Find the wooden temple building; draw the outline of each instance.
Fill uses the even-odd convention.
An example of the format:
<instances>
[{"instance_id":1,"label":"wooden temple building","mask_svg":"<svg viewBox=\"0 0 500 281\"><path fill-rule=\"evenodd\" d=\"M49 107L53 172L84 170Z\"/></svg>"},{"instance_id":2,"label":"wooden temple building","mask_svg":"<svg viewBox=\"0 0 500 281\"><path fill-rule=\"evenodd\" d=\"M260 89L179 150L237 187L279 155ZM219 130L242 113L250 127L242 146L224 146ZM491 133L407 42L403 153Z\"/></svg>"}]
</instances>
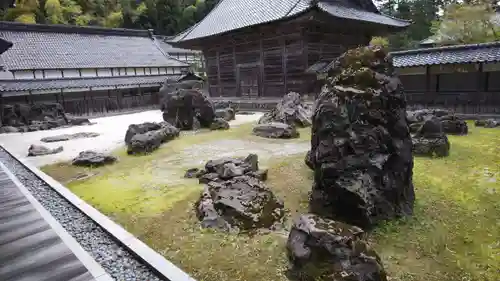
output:
<instances>
[{"instance_id":1,"label":"wooden temple building","mask_svg":"<svg viewBox=\"0 0 500 281\"><path fill-rule=\"evenodd\" d=\"M12 47L0 56L0 97L3 104L46 102L60 102L67 112L79 115L157 106L159 101L158 90L167 79L177 80L190 69L187 63L171 57L160 47L152 32L147 30L113 29L94 27L83 27L60 25L27 24L10 22L0 22L0 38L13 43Z\"/></svg>"},{"instance_id":2,"label":"wooden temple building","mask_svg":"<svg viewBox=\"0 0 500 281\"><path fill-rule=\"evenodd\" d=\"M462 45L418 49L394 52L391 53L396 70L399 75L407 94L408 104L413 107L422 108L428 108L433 107L450 109L462 114L500 114L500 42L493 42L480 44Z\"/></svg>"},{"instance_id":3,"label":"wooden temple building","mask_svg":"<svg viewBox=\"0 0 500 281\"><path fill-rule=\"evenodd\" d=\"M168 41L175 46L183 48L201 50L205 58L209 92L212 97L233 98L279 98L290 91L294 91L304 94L314 94L317 90L317 80L315 73L307 73L306 70L316 65L331 61L347 49L361 45L367 45L373 36L401 30L411 23L381 14L371 0L282 0L278 1L260 0L221 0L205 18L190 28Z\"/></svg>"}]
</instances>

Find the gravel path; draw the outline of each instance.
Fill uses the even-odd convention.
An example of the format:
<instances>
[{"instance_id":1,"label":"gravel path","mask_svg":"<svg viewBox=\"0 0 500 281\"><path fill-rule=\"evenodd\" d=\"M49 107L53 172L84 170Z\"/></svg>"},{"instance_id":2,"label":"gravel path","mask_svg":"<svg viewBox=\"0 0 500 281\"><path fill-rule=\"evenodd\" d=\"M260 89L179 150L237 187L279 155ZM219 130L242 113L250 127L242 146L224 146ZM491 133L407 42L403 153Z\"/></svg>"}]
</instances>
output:
<instances>
[{"instance_id":1,"label":"gravel path","mask_svg":"<svg viewBox=\"0 0 500 281\"><path fill-rule=\"evenodd\" d=\"M19 180L43 206L59 222L70 235L74 237L77 241L106 271L110 275L116 280L123 281L156 281L162 280L145 265L137 259L125 248L116 243L103 229L82 213L56 192L44 182L39 179L16 160L9 155L3 148L0 148L0 160Z\"/></svg>"}]
</instances>

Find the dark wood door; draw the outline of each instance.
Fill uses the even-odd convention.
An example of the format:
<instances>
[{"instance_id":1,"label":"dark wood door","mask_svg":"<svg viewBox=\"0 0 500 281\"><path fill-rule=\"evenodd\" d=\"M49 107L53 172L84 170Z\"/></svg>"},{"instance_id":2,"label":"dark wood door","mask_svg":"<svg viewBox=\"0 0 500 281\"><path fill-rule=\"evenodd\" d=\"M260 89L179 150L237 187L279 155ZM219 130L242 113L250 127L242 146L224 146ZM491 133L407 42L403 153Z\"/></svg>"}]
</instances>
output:
<instances>
[{"instance_id":1,"label":"dark wood door","mask_svg":"<svg viewBox=\"0 0 500 281\"><path fill-rule=\"evenodd\" d=\"M259 85L260 75L258 66L254 66L250 67L238 67L239 76L239 94L241 97L252 98L256 98L260 96L260 89Z\"/></svg>"}]
</instances>

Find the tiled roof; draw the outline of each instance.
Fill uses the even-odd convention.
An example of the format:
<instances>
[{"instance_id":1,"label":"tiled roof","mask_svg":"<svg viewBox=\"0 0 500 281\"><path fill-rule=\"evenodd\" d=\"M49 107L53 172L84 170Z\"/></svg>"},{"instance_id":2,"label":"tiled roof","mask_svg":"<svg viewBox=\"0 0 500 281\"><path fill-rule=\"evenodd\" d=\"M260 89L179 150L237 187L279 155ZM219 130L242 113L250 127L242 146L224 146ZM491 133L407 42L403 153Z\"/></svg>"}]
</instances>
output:
<instances>
[{"instance_id":1,"label":"tiled roof","mask_svg":"<svg viewBox=\"0 0 500 281\"><path fill-rule=\"evenodd\" d=\"M221 0L205 18L198 23L181 33L169 41L174 42L179 42L212 36L239 29L289 18L306 12L314 8L317 8L335 17L365 21L399 27L409 26L409 22L396 19L383 15L378 11L371 0L363 0L355 2L351 0L338 0L334 1L328 0L259 0Z\"/></svg>"},{"instance_id":2,"label":"tiled roof","mask_svg":"<svg viewBox=\"0 0 500 281\"><path fill-rule=\"evenodd\" d=\"M66 89L71 88L107 87L114 86L127 86L132 85L155 84L162 85L167 79L179 79L180 76L172 76L158 75L156 76L140 76L124 77L92 78L66 79L36 80L20 80L0 81L0 92L7 91L13 92L18 91L41 90Z\"/></svg>"},{"instance_id":3,"label":"tiled roof","mask_svg":"<svg viewBox=\"0 0 500 281\"><path fill-rule=\"evenodd\" d=\"M29 69L91 68L132 67L146 67L185 66L185 63L166 57L155 43L149 31L144 30L110 29L91 27L84 27L53 25L23 24L8 22L0 22L0 37L12 42L14 46L2 55L6 68L10 70Z\"/></svg>"},{"instance_id":4,"label":"tiled roof","mask_svg":"<svg viewBox=\"0 0 500 281\"><path fill-rule=\"evenodd\" d=\"M394 52L390 53L393 58L393 63L395 67L405 67L429 65L443 64L466 63L489 62L496 62L500 61L500 42L493 42L491 43L460 45L431 48L426 48Z\"/></svg>"},{"instance_id":5,"label":"tiled roof","mask_svg":"<svg viewBox=\"0 0 500 281\"><path fill-rule=\"evenodd\" d=\"M190 54L199 53L201 52L197 50L187 49L175 47L164 41L168 38L166 38L163 36L156 36L157 41L159 46L167 53L170 54Z\"/></svg>"}]
</instances>

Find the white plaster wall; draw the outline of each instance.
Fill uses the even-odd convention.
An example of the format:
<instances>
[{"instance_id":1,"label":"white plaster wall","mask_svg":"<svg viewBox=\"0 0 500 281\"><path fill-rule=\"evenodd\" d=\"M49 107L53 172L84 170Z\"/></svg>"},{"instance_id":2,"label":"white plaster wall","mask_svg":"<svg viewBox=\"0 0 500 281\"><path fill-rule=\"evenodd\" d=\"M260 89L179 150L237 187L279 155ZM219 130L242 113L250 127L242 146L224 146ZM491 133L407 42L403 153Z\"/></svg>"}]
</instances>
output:
<instances>
[{"instance_id":1,"label":"white plaster wall","mask_svg":"<svg viewBox=\"0 0 500 281\"><path fill-rule=\"evenodd\" d=\"M135 73L134 68L127 68L126 71L126 75L129 76L135 76Z\"/></svg>"},{"instance_id":2,"label":"white plaster wall","mask_svg":"<svg viewBox=\"0 0 500 281\"><path fill-rule=\"evenodd\" d=\"M53 79L62 78L62 72L59 70L44 70L45 74L45 79Z\"/></svg>"},{"instance_id":3,"label":"white plaster wall","mask_svg":"<svg viewBox=\"0 0 500 281\"><path fill-rule=\"evenodd\" d=\"M44 79L43 75L43 71L41 70L36 70L35 73L35 79Z\"/></svg>"},{"instance_id":4,"label":"white plaster wall","mask_svg":"<svg viewBox=\"0 0 500 281\"><path fill-rule=\"evenodd\" d=\"M84 77L96 77L96 70L94 69L81 69L81 76Z\"/></svg>"},{"instance_id":5,"label":"white plaster wall","mask_svg":"<svg viewBox=\"0 0 500 281\"><path fill-rule=\"evenodd\" d=\"M107 68L99 68L101 69L97 69L98 75L100 77L108 77L112 76L111 69Z\"/></svg>"},{"instance_id":6,"label":"white plaster wall","mask_svg":"<svg viewBox=\"0 0 500 281\"><path fill-rule=\"evenodd\" d=\"M141 75L145 75L144 68L136 68L136 72L138 76Z\"/></svg>"},{"instance_id":7,"label":"white plaster wall","mask_svg":"<svg viewBox=\"0 0 500 281\"><path fill-rule=\"evenodd\" d=\"M160 73L161 74L166 74L166 69L165 68L161 68L159 69Z\"/></svg>"},{"instance_id":8,"label":"white plaster wall","mask_svg":"<svg viewBox=\"0 0 500 281\"><path fill-rule=\"evenodd\" d=\"M25 71L21 70L23 71L14 71L15 79L34 79L34 76L33 71L28 71L30 70ZM42 75L44 74L40 73L41 77Z\"/></svg>"},{"instance_id":9,"label":"white plaster wall","mask_svg":"<svg viewBox=\"0 0 500 281\"><path fill-rule=\"evenodd\" d=\"M63 70L64 78L71 78L80 77L80 74L78 70L76 69L65 69Z\"/></svg>"}]
</instances>

